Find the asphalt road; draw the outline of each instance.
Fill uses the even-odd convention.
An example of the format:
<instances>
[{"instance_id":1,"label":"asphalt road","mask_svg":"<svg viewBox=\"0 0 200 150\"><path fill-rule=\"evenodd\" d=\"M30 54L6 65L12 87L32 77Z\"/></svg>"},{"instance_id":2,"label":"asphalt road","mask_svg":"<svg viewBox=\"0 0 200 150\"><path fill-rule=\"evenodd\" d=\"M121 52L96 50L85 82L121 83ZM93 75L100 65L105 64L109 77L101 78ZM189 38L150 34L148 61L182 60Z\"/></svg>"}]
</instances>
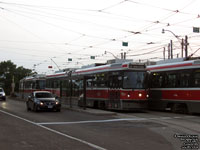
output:
<instances>
[{"instance_id":1,"label":"asphalt road","mask_svg":"<svg viewBox=\"0 0 200 150\"><path fill-rule=\"evenodd\" d=\"M104 113L99 110L87 109L88 110L62 109L61 112L37 112L27 111L25 104L23 101L12 100L8 98L6 102L0 100L0 149L3 150L61 150L156 150L166 150L189 149L193 148L194 150L198 149L200 134L200 115L191 116L193 115L176 114L164 112L156 112L152 111L140 112L126 112Z\"/></svg>"}]
</instances>

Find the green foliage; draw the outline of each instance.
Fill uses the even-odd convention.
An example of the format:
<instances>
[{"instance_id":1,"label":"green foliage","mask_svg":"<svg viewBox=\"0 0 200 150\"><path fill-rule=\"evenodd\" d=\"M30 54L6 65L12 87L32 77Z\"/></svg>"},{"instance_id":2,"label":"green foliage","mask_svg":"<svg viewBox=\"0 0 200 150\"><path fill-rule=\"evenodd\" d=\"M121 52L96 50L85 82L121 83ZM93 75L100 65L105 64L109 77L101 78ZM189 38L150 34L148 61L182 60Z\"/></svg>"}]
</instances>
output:
<instances>
[{"instance_id":1,"label":"green foliage","mask_svg":"<svg viewBox=\"0 0 200 150\"><path fill-rule=\"evenodd\" d=\"M24 78L24 77L32 74L32 70L21 67L23 66L18 67L13 63L10 60L6 61L0 62L0 86L3 87L7 94L10 94L11 88L11 84L14 77L15 87L15 91L18 91L19 89L19 83L20 79Z\"/></svg>"}]
</instances>

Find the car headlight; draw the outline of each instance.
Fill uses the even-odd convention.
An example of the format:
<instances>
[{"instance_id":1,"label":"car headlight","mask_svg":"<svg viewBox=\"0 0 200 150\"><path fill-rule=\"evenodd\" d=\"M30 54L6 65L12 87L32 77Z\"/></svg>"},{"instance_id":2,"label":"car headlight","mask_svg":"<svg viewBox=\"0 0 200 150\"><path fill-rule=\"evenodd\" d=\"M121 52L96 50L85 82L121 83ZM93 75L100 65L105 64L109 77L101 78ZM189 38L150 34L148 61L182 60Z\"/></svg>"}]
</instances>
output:
<instances>
[{"instance_id":1,"label":"car headlight","mask_svg":"<svg viewBox=\"0 0 200 150\"><path fill-rule=\"evenodd\" d=\"M3 93L2 96L5 96L5 93Z\"/></svg>"},{"instance_id":2,"label":"car headlight","mask_svg":"<svg viewBox=\"0 0 200 150\"><path fill-rule=\"evenodd\" d=\"M57 99L56 101L56 105L58 105L60 103Z\"/></svg>"}]
</instances>

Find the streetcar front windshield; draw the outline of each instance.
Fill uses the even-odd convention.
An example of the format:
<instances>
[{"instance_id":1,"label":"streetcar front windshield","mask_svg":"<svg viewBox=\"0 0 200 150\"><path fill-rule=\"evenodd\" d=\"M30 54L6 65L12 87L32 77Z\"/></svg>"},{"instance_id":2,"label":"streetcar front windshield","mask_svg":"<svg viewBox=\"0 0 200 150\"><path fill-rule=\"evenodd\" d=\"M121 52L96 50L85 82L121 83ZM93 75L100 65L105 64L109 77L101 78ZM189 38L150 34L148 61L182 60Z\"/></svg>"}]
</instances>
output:
<instances>
[{"instance_id":1,"label":"streetcar front windshield","mask_svg":"<svg viewBox=\"0 0 200 150\"><path fill-rule=\"evenodd\" d=\"M145 88L144 83L145 76L145 72L125 72L124 75L123 84L123 88L124 88L128 89L126 88L136 89L141 88Z\"/></svg>"}]
</instances>

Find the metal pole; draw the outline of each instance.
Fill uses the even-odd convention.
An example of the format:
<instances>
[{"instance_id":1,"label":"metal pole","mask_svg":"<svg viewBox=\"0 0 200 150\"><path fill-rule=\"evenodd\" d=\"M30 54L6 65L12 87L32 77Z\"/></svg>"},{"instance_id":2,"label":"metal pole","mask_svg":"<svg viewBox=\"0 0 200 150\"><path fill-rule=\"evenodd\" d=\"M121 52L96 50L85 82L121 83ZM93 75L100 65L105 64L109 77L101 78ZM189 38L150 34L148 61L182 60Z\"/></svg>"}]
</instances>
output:
<instances>
[{"instance_id":1,"label":"metal pole","mask_svg":"<svg viewBox=\"0 0 200 150\"><path fill-rule=\"evenodd\" d=\"M173 44L171 39L170 41L170 45L171 55L171 59L173 59Z\"/></svg>"},{"instance_id":2,"label":"metal pole","mask_svg":"<svg viewBox=\"0 0 200 150\"><path fill-rule=\"evenodd\" d=\"M184 49L184 41L182 37L181 46L181 56L183 59L183 55L184 51L183 53Z\"/></svg>"},{"instance_id":3,"label":"metal pole","mask_svg":"<svg viewBox=\"0 0 200 150\"><path fill-rule=\"evenodd\" d=\"M170 59L170 42L168 45L168 59Z\"/></svg>"},{"instance_id":4,"label":"metal pole","mask_svg":"<svg viewBox=\"0 0 200 150\"><path fill-rule=\"evenodd\" d=\"M189 37L185 36L185 58L187 58L188 54L188 38Z\"/></svg>"},{"instance_id":5,"label":"metal pole","mask_svg":"<svg viewBox=\"0 0 200 150\"><path fill-rule=\"evenodd\" d=\"M73 91L72 79L70 81L70 108L72 108L72 89Z\"/></svg>"},{"instance_id":6,"label":"metal pole","mask_svg":"<svg viewBox=\"0 0 200 150\"><path fill-rule=\"evenodd\" d=\"M85 111L86 107L86 77L84 75L83 84L83 94L84 92L83 101L83 108Z\"/></svg>"},{"instance_id":7,"label":"metal pole","mask_svg":"<svg viewBox=\"0 0 200 150\"><path fill-rule=\"evenodd\" d=\"M165 61L165 48L164 46L163 53L163 57Z\"/></svg>"}]
</instances>

